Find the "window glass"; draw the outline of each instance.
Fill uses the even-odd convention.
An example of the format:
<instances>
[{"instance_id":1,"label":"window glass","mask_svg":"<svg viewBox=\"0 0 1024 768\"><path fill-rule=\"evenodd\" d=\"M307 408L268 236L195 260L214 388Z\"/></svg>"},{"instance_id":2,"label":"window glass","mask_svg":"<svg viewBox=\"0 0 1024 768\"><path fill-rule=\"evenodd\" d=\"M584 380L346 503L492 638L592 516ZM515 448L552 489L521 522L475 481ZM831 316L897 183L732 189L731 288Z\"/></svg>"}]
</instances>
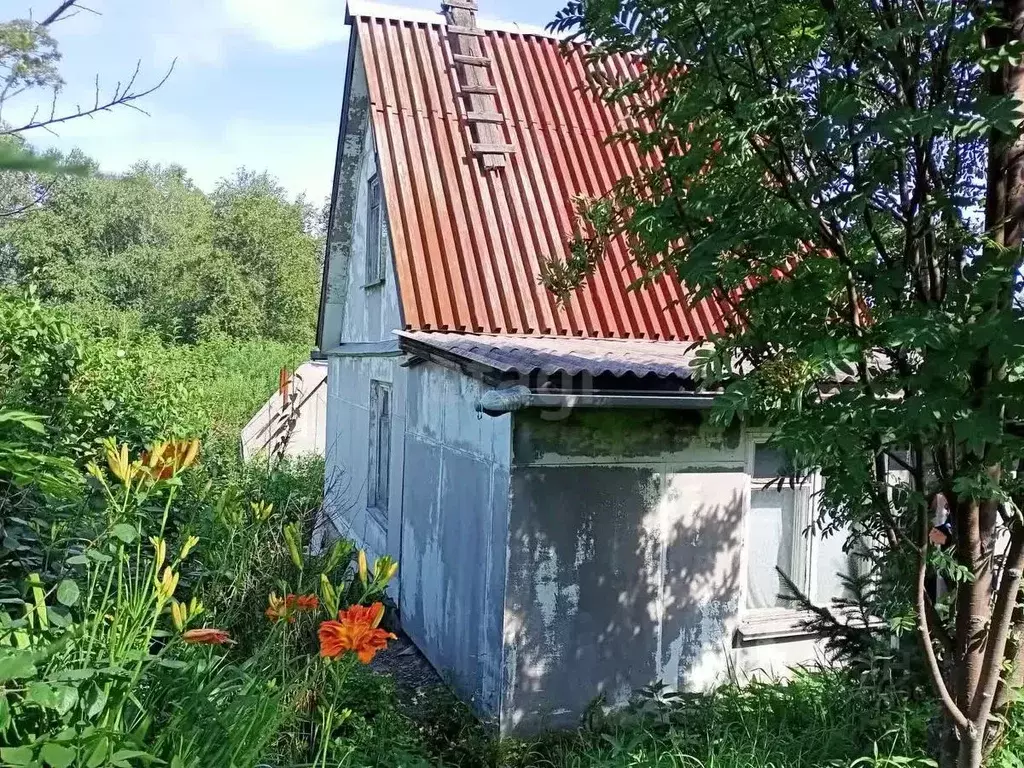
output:
<instances>
[{"instance_id":1,"label":"window glass","mask_svg":"<svg viewBox=\"0 0 1024 768\"><path fill-rule=\"evenodd\" d=\"M816 541L816 584L812 599L816 605L829 606L836 598L851 598L852 594L847 585L844 577L849 578L855 576L858 571L858 561L853 552L843 552L848 538L846 530L831 533L828 537L819 535Z\"/></svg>"},{"instance_id":2,"label":"window glass","mask_svg":"<svg viewBox=\"0 0 1024 768\"><path fill-rule=\"evenodd\" d=\"M752 609L790 607L791 602L781 599L779 595L789 593L776 569L781 569L799 585L802 578L796 559L797 539L801 529L798 519L798 489L784 487L780 490L762 488L756 482L751 489L746 536L748 554L746 607Z\"/></svg>"},{"instance_id":3,"label":"window glass","mask_svg":"<svg viewBox=\"0 0 1024 768\"><path fill-rule=\"evenodd\" d=\"M382 228L381 219L381 191L378 178L375 174L368 182L368 202L365 241L366 254L365 263L365 284L370 285L378 282L382 279L381 232Z\"/></svg>"},{"instance_id":4,"label":"window glass","mask_svg":"<svg viewBox=\"0 0 1024 768\"><path fill-rule=\"evenodd\" d=\"M753 477L765 481L785 476L792 474L789 468L784 452L780 449L763 445L756 445L754 453Z\"/></svg>"},{"instance_id":5,"label":"window glass","mask_svg":"<svg viewBox=\"0 0 1024 768\"><path fill-rule=\"evenodd\" d=\"M376 380L372 380L370 394L369 453L367 506L386 519L388 506L389 490L391 419L390 385Z\"/></svg>"}]
</instances>

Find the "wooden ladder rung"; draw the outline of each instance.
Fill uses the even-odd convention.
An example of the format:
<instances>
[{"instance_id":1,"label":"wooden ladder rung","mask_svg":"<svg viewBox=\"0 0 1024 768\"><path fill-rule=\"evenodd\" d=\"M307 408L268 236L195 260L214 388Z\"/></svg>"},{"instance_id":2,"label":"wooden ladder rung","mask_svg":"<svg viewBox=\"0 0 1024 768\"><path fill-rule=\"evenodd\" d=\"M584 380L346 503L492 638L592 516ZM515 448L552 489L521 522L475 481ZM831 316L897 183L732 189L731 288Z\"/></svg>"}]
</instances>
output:
<instances>
[{"instance_id":1,"label":"wooden ladder rung","mask_svg":"<svg viewBox=\"0 0 1024 768\"><path fill-rule=\"evenodd\" d=\"M455 63L467 65L487 67L491 66L492 61L488 58L483 56L476 56L460 54L453 54L453 59Z\"/></svg>"},{"instance_id":2,"label":"wooden ladder rung","mask_svg":"<svg viewBox=\"0 0 1024 768\"><path fill-rule=\"evenodd\" d=\"M474 94L497 95L498 91L497 87L493 85L481 84L460 84L460 89L463 94Z\"/></svg>"},{"instance_id":3,"label":"wooden ladder rung","mask_svg":"<svg viewBox=\"0 0 1024 768\"><path fill-rule=\"evenodd\" d=\"M466 10L475 11L479 10L477 4L474 0L442 0L442 7L452 8Z\"/></svg>"},{"instance_id":4,"label":"wooden ladder rung","mask_svg":"<svg viewBox=\"0 0 1024 768\"><path fill-rule=\"evenodd\" d=\"M482 29L475 27L468 27L453 25L448 25L446 29L449 34L475 36L482 36L486 33Z\"/></svg>"},{"instance_id":5,"label":"wooden ladder rung","mask_svg":"<svg viewBox=\"0 0 1024 768\"><path fill-rule=\"evenodd\" d=\"M478 154L514 154L515 150L514 145L508 144L495 144L473 143L470 146L473 153Z\"/></svg>"},{"instance_id":6,"label":"wooden ladder rung","mask_svg":"<svg viewBox=\"0 0 1024 768\"><path fill-rule=\"evenodd\" d=\"M495 112L477 112L469 111L465 116L467 121L471 122L494 123L505 123L505 118L502 114Z\"/></svg>"}]
</instances>

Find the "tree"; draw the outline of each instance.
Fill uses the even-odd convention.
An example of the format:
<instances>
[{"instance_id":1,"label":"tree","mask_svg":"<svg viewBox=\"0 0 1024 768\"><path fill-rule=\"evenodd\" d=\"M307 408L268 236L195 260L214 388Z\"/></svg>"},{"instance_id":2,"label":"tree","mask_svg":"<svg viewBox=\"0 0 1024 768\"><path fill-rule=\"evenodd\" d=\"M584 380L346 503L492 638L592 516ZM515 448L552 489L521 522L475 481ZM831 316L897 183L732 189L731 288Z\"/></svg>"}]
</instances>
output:
<instances>
[{"instance_id":1,"label":"tree","mask_svg":"<svg viewBox=\"0 0 1024 768\"><path fill-rule=\"evenodd\" d=\"M822 526L866 536L888 566L909 562L902 603L888 618L915 626L931 682L948 726L941 757L945 765L974 768L998 745L1005 713L1024 680L1024 609L1019 598L1024 554L1024 318L1021 313L1024 152L1018 109L1024 90L1024 3L942 0L571 0L552 25L589 47L596 89L632 116L615 141L630 143L656 161L622 180L601 199L580 202L580 225L566 256L549 259L543 281L563 297L586 279L612 238L626 238L637 263L649 277L668 272L687 284L695 301L713 295L726 307L730 325L700 356L707 386L724 386L716 418L766 420L798 466L818 467L824 478ZM949 554L928 542L935 500L948 501L956 542ZM934 604L925 585L933 568L951 584L950 600ZM644 67L631 75L604 63L608 55L638 55Z\"/></svg>"},{"instance_id":2,"label":"tree","mask_svg":"<svg viewBox=\"0 0 1024 768\"><path fill-rule=\"evenodd\" d=\"M58 108L57 97L64 84L59 69L61 54L51 31L53 25L82 11L95 12L80 5L78 0L61 0L58 6L41 20L16 19L0 23L0 175L0 217L13 216L27 212L44 201L47 187L38 174L85 174L91 170L89 166L67 161L56 152L38 153L25 143L25 133L41 129L49 131L63 123L124 107L139 109L135 102L154 92L164 84L173 71L173 62L161 79L151 86L139 88L137 84L140 68L139 63L127 81L118 83L107 94L101 91L98 78L93 103L63 111ZM52 97L47 109L37 104L11 122L9 106L20 104L24 97L32 98L38 90L49 91Z\"/></svg>"},{"instance_id":3,"label":"tree","mask_svg":"<svg viewBox=\"0 0 1024 768\"><path fill-rule=\"evenodd\" d=\"M63 176L49 180L46 203L28 214L0 220L0 283L34 285L47 302L102 307L134 313L166 339L190 342L220 334L235 338L268 338L281 341L309 343L313 334L319 278L318 261L322 240L307 230L315 218L302 200L292 202L272 177L242 172L208 196L194 185L183 168L142 164L122 175ZM76 163L89 164L87 158L75 156Z\"/></svg>"}]
</instances>

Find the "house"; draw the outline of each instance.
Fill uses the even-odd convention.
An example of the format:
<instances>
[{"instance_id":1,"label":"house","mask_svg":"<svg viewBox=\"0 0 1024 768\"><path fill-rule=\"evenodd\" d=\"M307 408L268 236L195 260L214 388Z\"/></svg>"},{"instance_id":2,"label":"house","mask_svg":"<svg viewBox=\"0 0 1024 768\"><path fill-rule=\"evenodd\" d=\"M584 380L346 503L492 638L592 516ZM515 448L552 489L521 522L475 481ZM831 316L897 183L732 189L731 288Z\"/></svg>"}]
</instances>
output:
<instances>
[{"instance_id":1,"label":"house","mask_svg":"<svg viewBox=\"0 0 1024 768\"><path fill-rule=\"evenodd\" d=\"M558 41L541 30L477 20L472 0L448 0L441 14L349 2L350 39L318 336L319 354L328 361L327 518L375 555L389 553L402 563L395 592L403 628L454 688L507 734L572 724L596 697L620 705L638 687L657 680L678 688L704 688L733 671L779 671L816 657L816 642L798 627L798 614L780 600L779 565L815 599L825 602L838 590L837 573L850 567L839 539L803 536L814 507L814 481L767 491L763 485L783 472L781 457L745 426L715 431L704 418L713 396L696 391L691 375L692 345L723 327L724 308L709 300L691 308L681 285L667 278L640 290L627 290L638 274L618 244L594 276L562 307L538 283L541 258L561 249L572 226L572 195L601 193L642 158L603 141L621 117L590 95L580 48L561 54Z\"/></svg>"},{"instance_id":2,"label":"house","mask_svg":"<svg viewBox=\"0 0 1024 768\"><path fill-rule=\"evenodd\" d=\"M240 449L243 461L250 461L261 455L273 462L283 457L293 458L325 454L327 387L327 366L324 360L311 360L297 367L293 373L282 369L279 388L241 430Z\"/></svg>"}]
</instances>

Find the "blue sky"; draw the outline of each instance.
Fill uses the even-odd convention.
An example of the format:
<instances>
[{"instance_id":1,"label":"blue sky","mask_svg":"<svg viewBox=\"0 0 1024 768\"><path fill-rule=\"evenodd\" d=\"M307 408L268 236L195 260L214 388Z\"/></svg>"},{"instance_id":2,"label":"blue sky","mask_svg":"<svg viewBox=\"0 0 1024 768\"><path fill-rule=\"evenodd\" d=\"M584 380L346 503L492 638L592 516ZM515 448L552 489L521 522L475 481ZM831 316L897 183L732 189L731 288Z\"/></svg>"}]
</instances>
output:
<instances>
[{"instance_id":1,"label":"blue sky","mask_svg":"<svg viewBox=\"0 0 1024 768\"><path fill-rule=\"evenodd\" d=\"M183 164L199 186L208 189L239 166L271 171L292 194L306 192L316 203L329 194L343 87L348 29L344 24L345 0L84 0L96 13L83 12L52 27L63 52L62 72L67 83L57 103L66 108L92 102L96 76L104 93L141 63L140 84L155 82L177 58L174 72L164 87L139 104L150 116L126 108L66 124L54 136L38 131L26 136L38 146L79 147L109 172L124 170L139 160ZM540 25L549 22L561 5L543 0L480 0L482 16ZM3 17L44 17L58 4L57 0L13 0L4 4ZM401 5L438 10L439 0L406 0ZM16 107L27 112L36 104L24 101ZM4 116L13 121L18 112L13 109Z\"/></svg>"}]
</instances>

